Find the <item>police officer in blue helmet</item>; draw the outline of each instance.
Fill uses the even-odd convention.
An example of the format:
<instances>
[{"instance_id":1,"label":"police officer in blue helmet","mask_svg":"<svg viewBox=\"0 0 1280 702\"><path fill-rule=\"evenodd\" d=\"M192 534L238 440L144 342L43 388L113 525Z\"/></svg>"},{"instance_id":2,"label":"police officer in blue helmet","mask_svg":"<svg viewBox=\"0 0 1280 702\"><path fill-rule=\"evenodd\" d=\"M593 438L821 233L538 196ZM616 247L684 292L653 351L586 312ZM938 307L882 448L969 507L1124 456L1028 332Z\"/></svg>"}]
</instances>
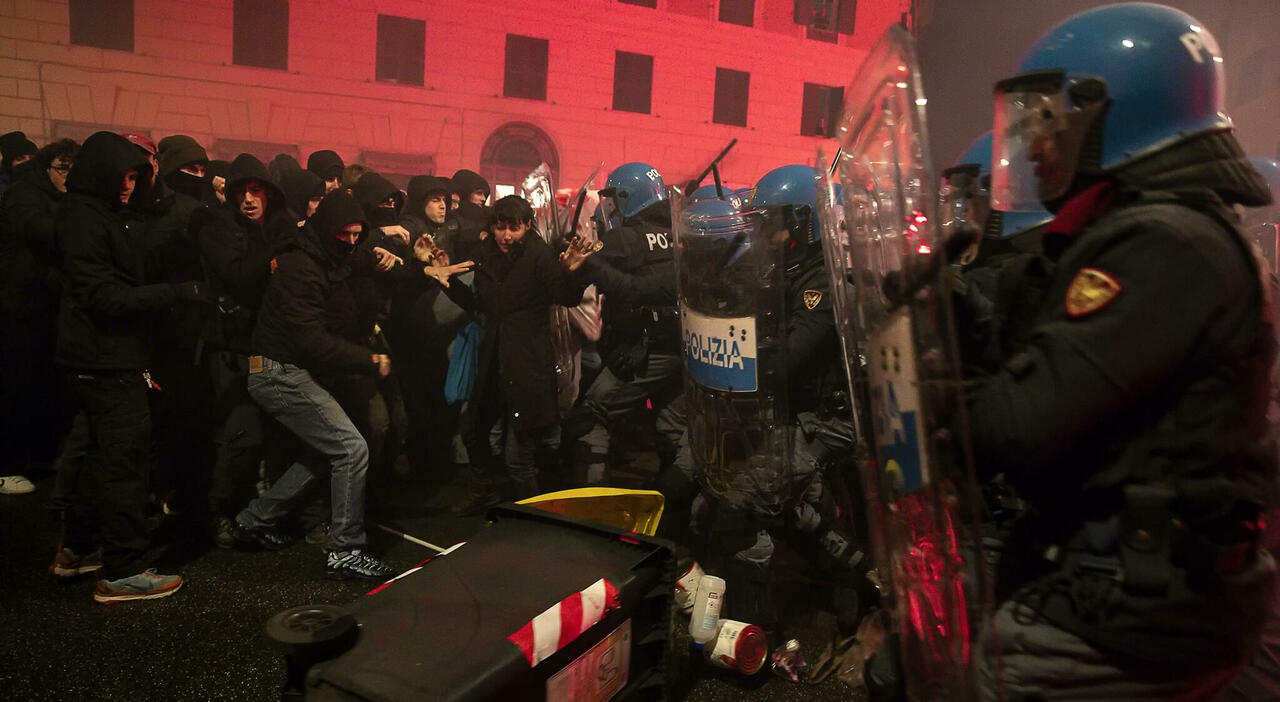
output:
<instances>
[{"instance_id":1,"label":"police officer in blue helmet","mask_svg":"<svg viewBox=\"0 0 1280 702\"><path fill-rule=\"evenodd\" d=\"M864 574L872 561L856 535L864 533L861 504L840 503L838 496L859 493L849 460L854 442L847 391L817 223L817 172L810 166L790 165L766 173L746 197L706 198L690 203L681 216L681 304L686 317L731 319L757 317L750 325L757 349L756 368L777 368L776 374L762 372L753 390L721 392L712 379L699 378L698 365L690 362L685 395L688 425L672 468L663 472L658 487L666 499L659 534L689 547L708 574L725 578L727 586L725 617L757 624L769 631L786 630L773 596L775 540L784 539L806 554L834 587L841 628L852 634L870 591ZM790 453L781 457L780 474L752 471L772 458L763 448L776 425L778 434L789 436ZM780 281L777 312L762 310L760 288ZM739 439L760 453L753 458L734 462L732 448ZM775 392L784 396L782 417L761 408ZM785 377L783 388L768 387L767 377ZM686 336L703 323L686 321Z\"/></svg>"},{"instance_id":2,"label":"police officer in blue helmet","mask_svg":"<svg viewBox=\"0 0 1280 702\"><path fill-rule=\"evenodd\" d=\"M577 273L583 284L594 284L609 302L604 308L604 330L598 347L605 366L583 394L583 400L567 424L572 441L574 470L578 481L597 486L612 482L605 469L612 443L609 429L648 401L656 412L659 452L670 460L679 431L666 406L679 394L681 379L679 320L675 310L675 285L669 201L661 174L649 164L634 162L621 165L608 175L596 221L602 251Z\"/></svg>"},{"instance_id":3,"label":"police officer in blue helmet","mask_svg":"<svg viewBox=\"0 0 1280 702\"><path fill-rule=\"evenodd\" d=\"M968 422L978 470L1005 473L1031 508L1011 533L996 579L997 610L977 645L978 678L984 699L1213 699L1255 648L1272 589L1274 560L1259 544L1260 516L1273 502L1277 460L1265 418L1275 343L1261 269L1230 208L1265 205L1272 196L1235 139L1224 105L1224 64L1215 39L1199 21L1181 11L1155 4L1125 3L1085 11L1053 27L1029 49L1016 74L996 84L991 199L996 210L1024 210L1041 203L1056 215L1042 232L1044 254L1054 267L1032 319L1030 336L1002 367L970 390Z\"/></svg>"}]
</instances>

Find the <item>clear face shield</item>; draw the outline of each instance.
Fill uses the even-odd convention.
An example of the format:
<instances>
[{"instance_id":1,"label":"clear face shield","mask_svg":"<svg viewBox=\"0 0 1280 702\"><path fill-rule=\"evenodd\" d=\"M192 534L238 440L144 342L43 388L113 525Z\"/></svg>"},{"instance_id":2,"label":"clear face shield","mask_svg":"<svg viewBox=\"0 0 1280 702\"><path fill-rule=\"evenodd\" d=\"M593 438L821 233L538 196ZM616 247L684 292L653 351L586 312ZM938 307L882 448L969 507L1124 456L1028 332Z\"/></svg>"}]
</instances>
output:
<instances>
[{"instance_id":1,"label":"clear face shield","mask_svg":"<svg viewBox=\"0 0 1280 702\"><path fill-rule=\"evenodd\" d=\"M943 171L939 192L938 224L944 236L949 237L952 233L963 229L972 230L982 230L990 209L989 178L981 178L978 164L960 164Z\"/></svg>"},{"instance_id":2,"label":"clear face shield","mask_svg":"<svg viewBox=\"0 0 1280 702\"><path fill-rule=\"evenodd\" d=\"M991 205L999 210L1027 210L1041 207L1041 203L1064 195L1074 178L1076 153L1068 153L1064 148L1063 135L1067 128L1062 73L1055 72L1022 76L998 83L995 92Z\"/></svg>"}]
</instances>

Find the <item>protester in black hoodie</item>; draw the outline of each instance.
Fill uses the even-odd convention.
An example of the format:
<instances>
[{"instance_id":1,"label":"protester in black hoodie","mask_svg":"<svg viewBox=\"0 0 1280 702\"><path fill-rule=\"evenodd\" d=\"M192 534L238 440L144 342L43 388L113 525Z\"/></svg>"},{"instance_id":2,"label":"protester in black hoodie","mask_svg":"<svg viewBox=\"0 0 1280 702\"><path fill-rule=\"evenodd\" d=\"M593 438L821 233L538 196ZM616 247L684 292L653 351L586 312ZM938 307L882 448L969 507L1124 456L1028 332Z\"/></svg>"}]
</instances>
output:
<instances>
[{"instance_id":1,"label":"protester in black hoodie","mask_svg":"<svg viewBox=\"0 0 1280 702\"><path fill-rule=\"evenodd\" d=\"M138 182L150 181L148 161L136 146L117 134L99 131L86 140L67 179L68 194L58 213L55 228L66 284L59 321L57 361L68 369L71 384L84 416L64 448L62 470L76 470L89 495L100 492L102 571L94 596L97 602L113 602L169 596L181 586L181 576L158 575L146 560L149 538L142 514L147 500L147 463L143 454L150 441L151 425L147 397L152 324L158 314L180 300L202 300L200 284L146 284L140 235L121 213ZM100 567L92 555L98 541L91 510L94 505L82 499L68 515L66 539L53 568L85 573Z\"/></svg>"},{"instance_id":2,"label":"protester in black hoodie","mask_svg":"<svg viewBox=\"0 0 1280 702\"><path fill-rule=\"evenodd\" d=\"M468 318L462 310L441 295L442 288L427 276L414 274L398 282L392 293L390 312L385 329L397 363L397 378L408 422L406 441L410 466L417 475L426 475L431 468L452 464L452 438L456 430L458 408L445 403L444 386L449 364L448 347ZM456 242L457 220L448 217L450 209L450 183L448 179L431 176L417 176L410 180L406 205L399 221L410 234L409 246L388 241L388 249L405 258L407 269L413 266L414 249L434 246L447 250ZM465 285L470 285L472 273L465 273L459 279Z\"/></svg>"},{"instance_id":3,"label":"protester in black hoodie","mask_svg":"<svg viewBox=\"0 0 1280 702\"><path fill-rule=\"evenodd\" d=\"M79 146L67 138L44 146L37 155L33 174L9 188L0 199L0 340L0 409L4 440L0 448L0 494L21 494L35 489L25 476L31 462L48 463L54 459L68 424L67 410L69 403L63 391L63 380L53 361L56 344L60 287L55 275L56 259L54 229L55 209L66 190L65 181Z\"/></svg>"},{"instance_id":4,"label":"protester in black hoodie","mask_svg":"<svg viewBox=\"0 0 1280 702\"><path fill-rule=\"evenodd\" d=\"M155 469L151 492L161 500L166 514L185 513L192 516L203 504L214 459L214 391L202 358L202 339L211 311L210 305L176 304L158 320L154 340L152 374L165 389L154 401ZM160 172L155 186L145 194L135 193L129 208L143 220L146 243L148 279L156 282L179 283L206 280L198 244L190 223L208 218L207 207L217 203L210 183L203 177L209 158L201 145L188 135L173 135L160 140L155 158Z\"/></svg>"},{"instance_id":5,"label":"protester in black hoodie","mask_svg":"<svg viewBox=\"0 0 1280 702\"><path fill-rule=\"evenodd\" d=\"M311 217L320 201L326 193L326 186L324 181L318 176L310 171L299 169L284 171L279 180L280 187L284 194L286 202L295 219L301 222Z\"/></svg>"},{"instance_id":6,"label":"protester in black hoodie","mask_svg":"<svg viewBox=\"0 0 1280 702\"><path fill-rule=\"evenodd\" d=\"M474 258L482 250L480 244L488 235L487 229L490 218L490 209L484 204L489 196L490 186L485 179L473 171L463 169L456 172L450 180L454 205L452 217L457 221L457 236L452 248L446 248L449 256L455 260Z\"/></svg>"},{"instance_id":7,"label":"protester in black hoodie","mask_svg":"<svg viewBox=\"0 0 1280 702\"><path fill-rule=\"evenodd\" d=\"M342 158L335 152L331 150L321 150L311 153L307 160L307 170L317 175L325 182L326 192L330 192L342 186L342 179L345 166Z\"/></svg>"},{"instance_id":8,"label":"protester in black hoodie","mask_svg":"<svg viewBox=\"0 0 1280 702\"><path fill-rule=\"evenodd\" d=\"M364 524L364 496L369 454L367 444L338 403L316 380L316 376L358 374L385 377L390 373L390 358L344 338L331 331L332 306L335 298L345 293L351 257L368 228L357 200L341 189L326 196L290 248L279 255L252 339L257 354L251 358L248 388L255 401L313 450L311 463L296 462L271 488L236 516L235 538L273 550L289 544L276 525L319 476L331 476L332 524L326 549L326 574L330 577L382 578L393 574L395 569L363 551L367 540Z\"/></svg>"},{"instance_id":9,"label":"protester in black hoodie","mask_svg":"<svg viewBox=\"0 0 1280 702\"><path fill-rule=\"evenodd\" d=\"M210 280L210 286L218 302L205 335L209 367L216 397L215 440L217 451L209 494L213 538L218 546L229 549L234 543L231 518L249 497L265 445L260 412L246 390L252 330L271 274L273 258L293 242L297 229L296 220L285 205L285 199L259 160L248 154L240 154L231 166L226 187L228 201L221 207L211 209L206 220L194 225Z\"/></svg>"},{"instance_id":10,"label":"protester in black hoodie","mask_svg":"<svg viewBox=\"0 0 1280 702\"><path fill-rule=\"evenodd\" d=\"M9 187L21 179L15 168L34 158L37 152L37 146L20 131L13 131L0 136L0 195Z\"/></svg>"}]
</instances>

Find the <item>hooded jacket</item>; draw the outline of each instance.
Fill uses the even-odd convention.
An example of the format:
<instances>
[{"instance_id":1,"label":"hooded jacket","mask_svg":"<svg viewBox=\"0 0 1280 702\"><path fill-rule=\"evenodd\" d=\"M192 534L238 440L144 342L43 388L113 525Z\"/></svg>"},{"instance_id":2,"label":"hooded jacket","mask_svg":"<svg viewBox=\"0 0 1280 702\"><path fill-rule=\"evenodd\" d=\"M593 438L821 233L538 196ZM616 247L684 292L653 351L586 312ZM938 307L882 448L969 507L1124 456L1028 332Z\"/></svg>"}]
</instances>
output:
<instances>
[{"instance_id":1,"label":"hooded jacket","mask_svg":"<svg viewBox=\"0 0 1280 702\"><path fill-rule=\"evenodd\" d=\"M313 172L323 180L327 180L342 177L345 166L344 162L338 154L331 150L321 150L312 153L308 158L306 170Z\"/></svg>"},{"instance_id":2,"label":"hooded jacket","mask_svg":"<svg viewBox=\"0 0 1280 702\"><path fill-rule=\"evenodd\" d=\"M150 361L151 326L158 313L172 305L176 297L173 285L146 283L142 234L124 215L124 207L119 200L119 190L125 173L136 169L140 183L150 178L149 162L133 143L112 132L97 132L86 139L67 178L68 193L55 219L56 242L61 255L65 285L60 314L56 360L67 368L125 370L146 368Z\"/></svg>"},{"instance_id":3,"label":"hooded jacket","mask_svg":"<svg viewBox=\"0 0 1280 702\"><path fill-rule=\"evenodd\" d=\"M449 250L452 242L448 241L450 233L456 233L457 225L456 219L449 218L449 214L452 210L451 199L451 184L448 179L434 176L415 176L409 181L405 203L400 216L400 225L410 232L410 244L424 233L432 235L437 245ZM429 195L438 193L443 195L446 203L446 222L440 225L430 222L425 215L424 207Z\"/></svg>"},{"instance_id":4,"label":"hooded jacket","mask_svg":"<svg viewBox=\"0 0 1280 702\"><path fill-rule=\"evenodd\" d=\"M208 336L214 347L248 353L256 315L269 279L272 259L291 242L297 230L296 220L286 207L284 196L270 179L266 169L259 160L249 154L240 154L231 166L226 187L228 199L221 207L207 209L207 216L192 223L219 311ZM262 223L252 221L240 212L234 196L235 187L253 179L264 184L268 195Z\"/></svg>"},{"instance_id":5,"label":"hooded jacket","mask_svg":"<svg viewBox=\"0 0 1280 702\"><path fill-rule=\"evenodd\" d=\"M358 222L368 227L358 201L346 192L339 190L325 196L312 219L302 227L292 245L277 257L277 267L271 278L253 334L254 351L278 362L297 365L316 375L374 374L378 367L372 360L374 350L350 341L342 331L348 327L348 320L342 317L343 297L350 294L347 284L350 256L338 252L333 235L347 225Z\"/></svg>"},{"instance_id":6,"label":"hooded jacket","mask_svg":"<svg viewBox=\"0 0 1280 702\"><path fill-rule=\"evenodd\" d=\"M311 199L325 196L325 182L318 176L310 171L300 169L284 171L280 178L280 187L284 195L285 201L294 218L299 221L306 219Z\"/></svg>"}]
</instances>

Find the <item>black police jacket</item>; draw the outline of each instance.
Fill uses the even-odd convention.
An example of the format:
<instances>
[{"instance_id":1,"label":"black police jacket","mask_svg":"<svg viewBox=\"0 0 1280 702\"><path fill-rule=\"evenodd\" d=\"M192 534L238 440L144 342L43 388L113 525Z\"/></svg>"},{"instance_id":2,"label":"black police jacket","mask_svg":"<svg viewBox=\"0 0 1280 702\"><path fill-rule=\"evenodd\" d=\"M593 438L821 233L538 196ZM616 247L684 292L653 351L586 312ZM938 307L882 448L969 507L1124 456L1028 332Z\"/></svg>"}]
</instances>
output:
<instances>
[{"instance_id":1,"label":"black police jacket","mask_svg":"<svg viewBox=\"0 0 1280 702\"><path fill-rule=\"evenodd\" d=\"M1092 221L1072 233L1048 282L1027 343L969 395L969 423L978 469L987 474L1005 472L1032 506L1035 517L1019 522L1007 551L1001 589L1035 601L1037 611L1096 646L1136 659L1186 666L1215 666L1243 660L1265 615L1270 577L1234 582L1216 571L1214 559L1188 555L1205 535L1248 544L1243 522L1275 484L1276 455L1265 439L1265 411L1275 347L1259 268L1220 199L1206 188L1176 192L1117 190L1110 206L1100 206ZM1169 547L1172 572L1166 587L1154 594L1119 585L1107 592L1101 609L1080 594L1089 576L1068 557L1051 564L1039 555L1051 544L1072 553L1080 544L1085 523L1121 525L1091 548L1114 561L1142 535L1125 529L1125 491L1132 486L1169 486L1176 496L1162 525L1179 524L1158 548ZM1129 581L1145 575L1130 568Z\"/></svg>"}]
</instances>

